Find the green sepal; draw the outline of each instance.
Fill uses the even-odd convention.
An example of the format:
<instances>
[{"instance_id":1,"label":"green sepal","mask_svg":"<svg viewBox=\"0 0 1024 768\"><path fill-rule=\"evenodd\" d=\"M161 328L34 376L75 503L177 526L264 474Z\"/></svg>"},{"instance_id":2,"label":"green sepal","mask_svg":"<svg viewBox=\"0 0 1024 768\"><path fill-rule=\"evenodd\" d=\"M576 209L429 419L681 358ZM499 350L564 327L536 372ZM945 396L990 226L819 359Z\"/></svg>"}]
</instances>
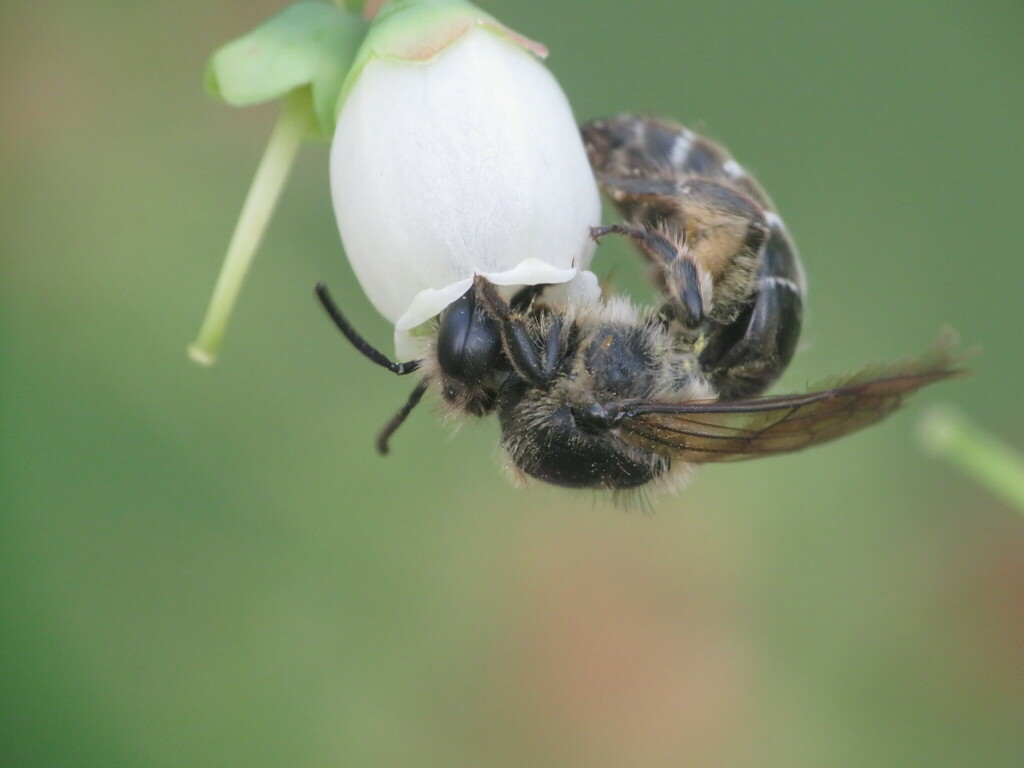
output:
<instances>
[{"instance_id":1,"label":"green sepal","mask_svg":"<svg viewBox=\"0 0 1024 768\"><path fill-rule=\"evenodd\" d=\"M300 0L245 35L227 44L214 53L207 66L204 83L208 93L232 106L244 106L281 98L297 88L309 85L312 95L312 110L317 134L332 136L335 125L335 108L342 85L368 28L368 24L357 11L314 0Z\"/></svg>"},{"instance_id":2,"label":"green sepal","mask_svg":"<svg viewBox=\"0 0 1024 768\"><path fill-rule=\"evenodd\" d=\"M547 57L547 50L543 45L528 39L505 26L467 0L389 0L378 12L357 53L342 87L335 114L340 112L346 98L365 66L374 59L383 58L418 64L426 63L441 53L473 28L480 27L500 36L542 58Z\"/></svg>"}]
</instances>

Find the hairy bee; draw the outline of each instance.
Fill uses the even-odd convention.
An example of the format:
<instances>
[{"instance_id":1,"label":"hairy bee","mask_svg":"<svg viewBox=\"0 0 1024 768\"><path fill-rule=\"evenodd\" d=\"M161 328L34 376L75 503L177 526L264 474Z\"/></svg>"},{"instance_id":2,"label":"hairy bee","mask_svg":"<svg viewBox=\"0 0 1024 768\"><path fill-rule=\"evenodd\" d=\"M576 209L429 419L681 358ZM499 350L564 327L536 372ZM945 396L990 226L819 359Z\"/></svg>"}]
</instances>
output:
<instances>
[{"instance_id":1,"label":"hairy bee","mask_svg":"<svg viewBox=\"0 0 1024 768\"><path fill-rule=\"evenodd\" d=\"M423 373L407 402L380 434L377 449L386 454L388 440L428 389L434 386L452 410L477 416L498 415L503 444L516 474L567 487L621 490L657 481L670 484L684 478L693 464L741 460L799 450L840 437L884 418L918 388L956 374L952 343L946 341L919 359L859 373L827 389L798 395L759 396L789 365L800 331L805 286L802 268L791 239L765 192L722 148L680 126L655 119L624 115L583 125L582 136L598 182L623 215L624 223L592 229L594 239L617 234L632 239L650 266L663 299L661 307L639 310L622 298L580 307L545 301L545 286L529 286L508 297L482 277L443 313L420 359L395 364L354 331L320 284L316 293L338 327L363 355L397 374Z\"/></svg>"}]
</instances>

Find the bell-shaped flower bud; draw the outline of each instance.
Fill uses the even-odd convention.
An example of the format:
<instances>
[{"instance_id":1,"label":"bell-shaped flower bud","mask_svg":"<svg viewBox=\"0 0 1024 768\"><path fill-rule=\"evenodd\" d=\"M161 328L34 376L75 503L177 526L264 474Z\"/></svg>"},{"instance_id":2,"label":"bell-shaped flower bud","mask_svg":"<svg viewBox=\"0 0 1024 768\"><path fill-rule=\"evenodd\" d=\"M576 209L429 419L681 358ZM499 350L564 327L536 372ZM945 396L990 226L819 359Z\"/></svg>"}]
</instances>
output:
<instances>
[{"instance_id":1,"label":"bell-shaped flower bud","mask_svg":"<svg viewBox=\"0 0 1024 768\"><path fill-rule=\"evenodd\" d=\"M589 266L594 247L588 232L600 219L599 196L570 106L558 83L540 61L546 50L514 33L472 5L460 0L393 0L382 9L363 44L344 89L331 155L330 173L333 202L344 247L364 291L380 313L396 325L396 346L409 350L406 333L433 317L468 289L474 274L483 274L496 284L509 286L569 282ZM570 290L592 298L597 280L588 272L575 281Z\"/></svg>"}]
</instances>

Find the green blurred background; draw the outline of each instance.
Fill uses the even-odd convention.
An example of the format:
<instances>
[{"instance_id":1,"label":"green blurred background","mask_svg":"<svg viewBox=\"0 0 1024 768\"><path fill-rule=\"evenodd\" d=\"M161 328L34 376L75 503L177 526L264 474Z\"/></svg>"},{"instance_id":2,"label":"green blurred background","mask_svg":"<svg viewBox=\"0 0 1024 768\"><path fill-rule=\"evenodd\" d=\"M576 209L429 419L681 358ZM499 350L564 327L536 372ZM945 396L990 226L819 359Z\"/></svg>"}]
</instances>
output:
<instances>
[{"instance_id":1,"label":"green blurred background","mask_svg":"<svg viewBox=\"0 0 1024 768\"><path fill-rule=\"evenodd\" d=\"M1023 445L1021 208L1024 201L1024 11L1018 2L724 2L667 0L503 0L486 6L511 26L541 41L581 120L628 109L672 116L726 143L769 189L801 247L811 286L802 350L778 390L924 348L945 323L982 350L973 378L935 387L881 427L806 454L704 470L682 494L653 500L651 514L623 512L589 495L507 485L499 466L496 423L468 424L455 436L423 407L400 432L386 461L372 451L373 435L410 389L358 357L330 325L310 293L315 279L327 279L358 328L386 348L391 332L360 294L341 252L327 193L325 145L304 149L241 300L218 365L206 371L186 359L247 185L277 110L234 111L206 100L199 85L206 55L278 10L277 0L55 1L0 5L2 132L0 435L0 760L4 766L808 766L1007 766L1024 764L1024 523L1012 510L917 448L915 426L930 404L951 402L1013 444ZM639 299L651 297L626 248L604 244L595 266Z\"/></svg>"}]
</instances>

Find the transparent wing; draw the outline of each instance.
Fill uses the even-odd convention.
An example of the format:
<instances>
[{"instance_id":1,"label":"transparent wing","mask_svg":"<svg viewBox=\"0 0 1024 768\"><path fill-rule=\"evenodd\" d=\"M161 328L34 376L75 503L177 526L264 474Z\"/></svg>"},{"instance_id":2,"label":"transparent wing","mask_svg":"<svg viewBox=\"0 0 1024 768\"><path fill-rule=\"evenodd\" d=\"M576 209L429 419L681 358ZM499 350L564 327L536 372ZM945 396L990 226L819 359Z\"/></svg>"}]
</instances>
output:
<instances>
[{"instance_id":1,"label":"transparent wing","mask_svg":"<svg viewBox=\"0 0 1024 768\"><path fill-rule=\"evenodd\" d=\"M732 401L693 401L682 403L641 403L629 406L619 422L620 434L627 441L686 461L698 463L738 461L800 450L838 438L880 421L899 407L910 394L931 383L967 373L955 367L965 356L954 354L955 336L949 332L926 354L916 359L867 368L849 377L829 383L826 388L804 394L772 396Z\"/></svg>"}]
</instances>

